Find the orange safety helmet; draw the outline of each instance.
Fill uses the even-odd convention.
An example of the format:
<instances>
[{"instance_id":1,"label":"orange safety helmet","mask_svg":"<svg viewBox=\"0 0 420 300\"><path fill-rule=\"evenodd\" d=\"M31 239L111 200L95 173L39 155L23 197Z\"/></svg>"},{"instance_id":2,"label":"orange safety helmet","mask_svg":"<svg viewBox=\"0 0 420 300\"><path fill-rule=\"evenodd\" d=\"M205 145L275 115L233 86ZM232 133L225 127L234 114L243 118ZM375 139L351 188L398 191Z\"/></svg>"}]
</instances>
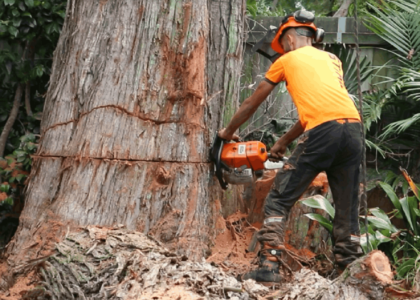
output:
<instances>
[{"instance_id":1,"label":"orange safety helmet","mask_svg":"<svg viewBox=\"0 0 420 300\"><path fill-rule=\"evenodd\" d=\"M280 39L285 31L289 28L303 27L307 27L313 31L313 37L316 43L322 42L324 35L324 29L317 29L314 23L315 17L313 13L306 11L301 10L294 12L296 13L287 16L283 19L280 25L276 35L272 41L271 46L273 50L283 55L285 53L283 47L281 46Z\"/></svg>"}]
</instances>

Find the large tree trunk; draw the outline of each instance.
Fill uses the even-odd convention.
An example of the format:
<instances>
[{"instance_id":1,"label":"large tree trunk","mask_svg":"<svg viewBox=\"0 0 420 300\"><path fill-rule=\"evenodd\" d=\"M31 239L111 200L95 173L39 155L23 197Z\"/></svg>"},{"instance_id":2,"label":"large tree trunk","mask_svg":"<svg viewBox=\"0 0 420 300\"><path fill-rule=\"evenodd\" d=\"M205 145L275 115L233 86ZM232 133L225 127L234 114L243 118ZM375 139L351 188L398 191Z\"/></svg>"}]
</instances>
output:
<instances>
[{"instance_id":1,"label":"large tree trunk","mask_svg":"<svg viewBox=\"0 0 420 300\"><path fill-rule=\"evenodd\" d=\"M193 0L88 1L74 0L68 2L67 15L54 57L53 68L42 121L42 136L28 184L26 203L15 238L8 246L9 264L12 268L48 254L56 242L64 237L69 228L91 224L106 226L121 224L131 229L149 233L179 253L198 258L207 255L214 235L214 224L224 198L217 181L212 178L213 165L208 161L208 149L216 131L237 107L243 43L243 21L245 5L243 0Z\"/></svg>"}]
</instances>

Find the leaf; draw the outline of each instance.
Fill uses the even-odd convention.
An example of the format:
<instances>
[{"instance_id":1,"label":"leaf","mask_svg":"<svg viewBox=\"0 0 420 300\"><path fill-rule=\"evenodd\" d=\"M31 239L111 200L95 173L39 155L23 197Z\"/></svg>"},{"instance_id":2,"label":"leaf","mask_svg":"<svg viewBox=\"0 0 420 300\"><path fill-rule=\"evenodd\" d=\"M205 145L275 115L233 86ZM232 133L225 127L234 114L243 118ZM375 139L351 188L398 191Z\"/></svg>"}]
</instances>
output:
<instances>
[{"instance_id":1,"label":"leaf","mask_svg":"<svg viewBox=\"0 0 420 300\"><path fill-rule=\"evenodd\" d=\"M19 2L19 6L18 4L19 8L23 11L26 11L26 8L23 2Z\"/></svg>"},{"instance_id":2,"label":"leaf","mask_svg":"<svg viewBox=\"0 0 420 300\"><path fill-rule=\"evenodd\" d=\"M386 243L387 242L392 241L392 239L384 235L379 231L376 231L375 233L375 237L378 241L379 242L378 245L382 243Z\"/></svg>"},{"instance_id":3,"label":"leaf","mask_svg":"<svg viewBox=\"0 0 420 300\"><path fill-rule=\"evenodd\" d=\"M16 176L17 181L19 181L19 183L22 179L26 177L26 175L24 174L20 174Z\"/></svg>"},{"instance_id":4,"label":"leaf","mask_svg":"<svg viewBox=\"0 0 420 300\"><path fill-rule=\"evenodd\" d=\"M396 269L397 274L402 278L405 277L405 276L408 272L414 268L415 262L415 258L410 258L406 260Z\"/></svg>"},{"instance_id":5,"label":"leaf","mask_svg":"<svg viewBox=\"0 0 420 300\"><path fill-rule=\"evenodd\" d=\"M17 36L19 32L18 29L14 28L16 27L10 26L8 27L8 31L12 36L16 37Z\"/></svg>"},{"instance_id":6,"label":"leaf","mask_svg":"<svg viewBox=\"0 0 420 300\"><path fill-rule=\"evenodd\" d=\"M408 222L412 231L416 234L418 234L419 230L419 228L417 228L416 217L416 212L413 210L415 209L417 205L417 201L415 197L407 197L400 199L400 200L403 210L405 218Z\"/></svg>"},{"instance_id":7,"label":"leaf","mask_svg":"<svg viewBox=\"0 0 420 300\"><path fill-rule=\"evenodd\" d=\"M391 224L391 222L388 216L384 211L377 207L378 208L372 208L368 210L374 215L374 216L379 218L390 224Z\"/></svg>"},{"instance_id":8,"label":"leaf","mask_svg":"<svg viewBox=\"0 0 420 300\"><path fill-rule=\"evenodd\" d=\"M15 0L4 0L5 5L10 5L10 6L15 4Z\"/></svg>"},{"instance_id":9,"label":"leaf","mask_svg":"<svg viewBox=\"0 0 420 300\"><path fill-rule=\"evenodd\" d=\"M377 246L377 242L375 236L369 233L368 232L369 239L369 249L368 248L367 245L367 238L366 234L362 234L360 237L360 244L365 254L369 252L370 251L368 250L377 249L376 244Z\"/></svg>"},{"instance_id":10,"label":"leaf","mask_svg":"<svg viewBox=\"0 0 420 300\"><path fill-rule=\"evenodd\" d=\"M318 196L301 201L304 204L310 207L315 208L322 209L328 213L333 219L335 215L335 210L334 208L327 199L320 195L316 195Z\"/></svg>"},{"instance_id":11,"label":"leaf","mask_svg":"<svg viewBox=\"0 0 420 300\"><path fill-rule=\"evenodd\" d=\"M34 28L37 24L37 23L35 19L31 19L33 20L29 23L29 27Z\"/></svg>"},{"instance_id":12,"label":"leaf","mask_svg":"<svg viewBox=\"0 0 420 300\"><path fill-rule=\"evenodd\" d=\"M396 209L398 210L398 214L396 216L397 218L402 219L402 211L401 204L398 197L391 186L387 183L383 182L378 182L378 183L385 192L393 204Z\"/></svg>"},{"instance_id":13,"label":"leaf","mask_svg":"<svg viewBox=\"0 0 420 300\"><path fill-rule=\"evenodd\" d=\"M11 206L13 206L14 200L13 202L13 198L9 197L5 199L4 202Z\"/></svg>"},{"instance_id":14,"label":"leaf","mask_svg":"<svg viewBox=\"0 0 420 300\"><path fill-rule=\"evenodd\" d=\"M5 193L9 192L10 186L11 185L5 184L1 184L0 186L0 190L1 192L5 192Z\"/></svg>"},{"instance_id":15,"label":"leaf","mask_svg":"<svg viewBox=\"0 0 420 300\"><path fill-rule=\"evenodd\" d=\"M40 77L42 76L44 72L43 71L43 66L39 65L38 67L37 65L36 72L37 76Z\"/></svg>"},{"instance_id":16,"label":"leaf","mask_svg":"<svg viewBox=\"0 0 420 300\"><path fill-rule=\"evenodd\" d=\"M312 220L318 221L319 223L331 233L332 233L333 226L331 221L328 220L322 216L318 214L312 213L307 213L309 214L305 214L305 216Z\"/></svg>"},{"instance_id":17,"label":"leaf","mask_svg":"<svg viewBox=\"0 0 420 300\"><path fill-rule=\"evenodd\" d=\"M22 19L18 18L20 19L15 19L13 20L13 24L15 27L19 27L21 23Z\"/></svg>"},{"instance_id":18,"label":"leaf","mask_svg":"<svg viewBox=\"0 0 420 300\"><path fill-rule=\"evenodd\" d=\"M396 228L396 227L384 220L375 216L368 216L368 221L374 226L379 229L384 229L388 230L394 233L399 231Z\"/></svg>"},{"instance_id":19,"label":"leaf","mask_svg":"<svg viewBox=\"0 0 420 300\"><path fill-rule=\"evenodd\" d=\"M12 11L12 15L15 17L19 16L20 14L18 9L14 8Z\"/></svg>"},{"instance_id":20,"label":"leaf","mask_svg":"<svg viewBox=\"0 0 420 300\"><path fill-rule=\"evenodd\" d=\"M26 5L30 8L32 8L34 5L34 1L32 0L26 0L24 1Z\"/></svg>"}]
</instances>

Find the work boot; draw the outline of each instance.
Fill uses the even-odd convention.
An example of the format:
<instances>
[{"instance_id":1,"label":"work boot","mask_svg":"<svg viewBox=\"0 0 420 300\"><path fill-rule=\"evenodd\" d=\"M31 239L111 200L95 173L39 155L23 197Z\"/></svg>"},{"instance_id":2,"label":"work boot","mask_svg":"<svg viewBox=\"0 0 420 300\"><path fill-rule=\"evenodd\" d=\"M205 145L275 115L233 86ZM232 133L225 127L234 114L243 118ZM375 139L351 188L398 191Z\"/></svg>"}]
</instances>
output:
<instances>
[{"instance_id":1,"label":"work boot","mask_svg":"<svg viewBox=\"0 0 420 300\"><path fill-rule=\"evenodd\" d=\"M279 273L280 262L278 258L280 258L282 249L284 251L283 240L285 221L285 217L281 216L272 216L265 219L262 227L257 234L257 238L262 246L258 255L259 257L259 267L243 275L242 279L253 279L258 282L263 283L278 283L282 279Z\"/></svg>"},{"instance_id":2,"label":"work boot","mask_svg":"<svg viewBox=\"0 0 420 300\"><path fill-rule=\"evenodd\" d=\"M280 257L281 253L281 250L271 247L267 245L264 245L262 250L259 253L259 266L258 268L247 273L242 276L242 280L252 279L260 283L264 284L277 283L281 281L281 277L279 273L280 262L276 256Z\"/></svg>"}]
</instances>

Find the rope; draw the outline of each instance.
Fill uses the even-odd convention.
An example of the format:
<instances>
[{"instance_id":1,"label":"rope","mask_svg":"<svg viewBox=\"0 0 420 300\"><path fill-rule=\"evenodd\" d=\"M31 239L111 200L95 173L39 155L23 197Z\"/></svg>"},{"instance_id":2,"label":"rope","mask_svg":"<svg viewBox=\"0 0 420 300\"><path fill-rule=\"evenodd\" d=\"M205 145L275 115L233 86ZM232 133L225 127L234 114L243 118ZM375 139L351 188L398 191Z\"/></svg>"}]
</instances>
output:
<instances>
[{"instance_id":1,"label":"rope","mask_svg":"<svg viewBox=\"0 0 420 300\"><path fill-rule=\"evenodd\" d=\"M361 171L362 179L362 191L361 196L360 203L362 203L365 209L365 218L364 223L366 231L367 247L368 254L370 251L367 216L368 212L366 190L366 147L364 126L363 113L363 99L361 85L360 59L359 36L358 22L357 11L357 0L354 0L354 9L355 31L356 57L357 74L358 86L359 114L360 112L361 122L362 148L363 148L362 159L362 173Z\"/></svg>"}]
</instances>

